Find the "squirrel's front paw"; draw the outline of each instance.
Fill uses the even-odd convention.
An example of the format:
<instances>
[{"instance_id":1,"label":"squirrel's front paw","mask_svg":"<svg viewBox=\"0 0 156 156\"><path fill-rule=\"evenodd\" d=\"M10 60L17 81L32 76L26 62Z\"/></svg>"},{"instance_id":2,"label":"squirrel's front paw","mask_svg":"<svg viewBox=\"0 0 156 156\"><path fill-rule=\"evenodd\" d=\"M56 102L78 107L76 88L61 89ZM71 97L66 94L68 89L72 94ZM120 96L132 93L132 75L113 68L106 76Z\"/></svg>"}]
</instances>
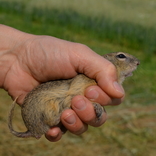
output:
<instances>
[{"instance_id":1,"label":"squirrel's front paw","mask_svg":"<svg viewBox=\"0 0 156 156\"><path fill-rule=\"evenodd\" d=\"M104 112L105 112L104 106L103 108L100 104L96 103L93 103L94 108L97 119L98 122L101 118L103 113Z\"/></svg>"}]
</instances>

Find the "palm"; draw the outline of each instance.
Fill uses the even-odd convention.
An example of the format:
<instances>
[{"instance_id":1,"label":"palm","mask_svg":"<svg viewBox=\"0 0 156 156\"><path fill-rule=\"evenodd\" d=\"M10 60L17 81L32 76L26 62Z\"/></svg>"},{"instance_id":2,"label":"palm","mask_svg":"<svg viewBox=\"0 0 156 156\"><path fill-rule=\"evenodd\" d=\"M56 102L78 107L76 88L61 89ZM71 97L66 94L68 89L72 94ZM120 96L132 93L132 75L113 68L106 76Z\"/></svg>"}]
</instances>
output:
<instances>
[{"instance_id":1,"label":"palm","mask_svg":"<svg viewBox=\"0 0 156 156\"><path fill-rule=\"evenodd\" d=\"M50 50L46 48L49 46L51 40L47 40L49 41L47 43L45 37L44 39L40 39L33 42L30 47L26 51L26 53L19 52L12 65L7 75L6 83L6 87L5 88L13 98L19 97L17 101L20 105L22 102L27 93L29 92L40 83L45 82L50 80L61 79L65 79L70 78L76 75L76 72L73 66L71 65L68 54L68 50L62 54L60 49L53 49L53 51L48 51ZM47 46L45 46L46 42ZM42 45L43 43L44 45L43 47ZM42 41L42 44L38 44L41 43Z\"/></svg>"}]
</instances>

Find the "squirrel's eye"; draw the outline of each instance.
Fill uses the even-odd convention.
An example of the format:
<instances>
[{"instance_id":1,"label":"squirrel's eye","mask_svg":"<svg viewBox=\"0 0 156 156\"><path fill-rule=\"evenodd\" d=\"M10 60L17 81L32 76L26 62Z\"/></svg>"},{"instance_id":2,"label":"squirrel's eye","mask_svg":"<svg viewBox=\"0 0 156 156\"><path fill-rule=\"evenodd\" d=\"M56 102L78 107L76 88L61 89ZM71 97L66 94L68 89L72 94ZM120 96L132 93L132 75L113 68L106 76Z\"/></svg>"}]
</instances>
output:
<instances>
[{"instance_id":1,"label":"squirrel's eye","mask_svg":"<svg viewBox=\"0 0 156 156\"><path fill-rule=\"evenodd\" d=\"M117 54L117 57L123 59L121 58L125 58L127 57L123 54L119 54L118 56Z\"/></svg>"}]
</instances>

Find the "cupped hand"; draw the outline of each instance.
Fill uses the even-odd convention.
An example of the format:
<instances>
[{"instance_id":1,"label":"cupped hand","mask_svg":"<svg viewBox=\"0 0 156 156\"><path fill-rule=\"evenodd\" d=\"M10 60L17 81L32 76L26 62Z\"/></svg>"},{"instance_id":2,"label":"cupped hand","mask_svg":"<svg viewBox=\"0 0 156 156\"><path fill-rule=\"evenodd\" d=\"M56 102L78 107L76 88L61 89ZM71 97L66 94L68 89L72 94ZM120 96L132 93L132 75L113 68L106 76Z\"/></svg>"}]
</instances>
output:
<instances>
[{"instance_id":1,"label":"cupped hand","mask_svg":"<svg viewBox=\"0 0 156 156\"><path fill-rule=\"evenodd\" d=\"M2 87L8 91L9 95L14 99L18 97L17 103L21 105L23 101L28 92L30 92L33 88L42 83L52 80L63 79L67 79L71 78L75 76L79 73L82 73L91 78L95 79L98 85L96 86L91 86L86 89L84 96L77 95L72 99L71 104L72 109L65 110L62 114L61 121L66 128L71 132L78 135L86 131L89 124L90 125L96 127L102 125L106 120L106 113L104 112L101 118L97 123L96 116L91 101L94 101L104 106L109 105L121 104L124 96L124 91L121 85L117 83L116 69L113 64L91 50L91 49L84 45L63 40L54 37L46 36L39 36L22 33L20 34L21 41L15 44L14 48L3 56L3 60L9 60L9 64L7 66L7 73L4 81ZM46 138L51 141L57 141L61 139L62 133L59 127L54 127L49 130L46 135Z\"/></svg>"}]
</instances>

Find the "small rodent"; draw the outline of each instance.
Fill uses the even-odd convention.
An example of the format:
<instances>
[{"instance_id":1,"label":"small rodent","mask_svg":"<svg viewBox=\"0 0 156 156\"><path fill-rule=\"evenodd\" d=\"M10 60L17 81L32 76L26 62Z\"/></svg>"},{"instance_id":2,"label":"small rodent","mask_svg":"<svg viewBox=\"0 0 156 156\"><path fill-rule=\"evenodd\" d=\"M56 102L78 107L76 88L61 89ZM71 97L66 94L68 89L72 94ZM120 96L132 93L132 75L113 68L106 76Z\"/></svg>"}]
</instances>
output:
<instances>
[{"instance_id":1,"label":"small rodent","mask_svg":"<svg viewBox=\"0 0 156 156\"><path fill-rule=\"evenodd\" d=\"M9 113L8 122L8 126L12 134L18 137L26 138L29 137L34 137L38 139L49 130L49 128L56 126L61 126L60 117L61 114L64 109L70 108L71 100L74 96L79 95L83 95L86 88L92 85L97 85L96 81L89 78L82 74L78 74L78 75L71 79L63 80L59 80L47 82L40 85L34 89L26 96L22 105L21 106L21 114L25 124L27 128L27 132L16 132L13 128L12 124L12 120L14 109L16 103L16 99L13 103L11 109ZM103 56L104 58L108 60L114 64L117 70L118 77L118 81L121 85L125 78L132 75L132 73L137 67L141 63L138 59L131 55L123 52L117 52L113 53L110 53ZM97 119L98 120L101 116L103 112L103 108L100 104L92 102L94 107Z\"/></svg>"}]
</instances>

